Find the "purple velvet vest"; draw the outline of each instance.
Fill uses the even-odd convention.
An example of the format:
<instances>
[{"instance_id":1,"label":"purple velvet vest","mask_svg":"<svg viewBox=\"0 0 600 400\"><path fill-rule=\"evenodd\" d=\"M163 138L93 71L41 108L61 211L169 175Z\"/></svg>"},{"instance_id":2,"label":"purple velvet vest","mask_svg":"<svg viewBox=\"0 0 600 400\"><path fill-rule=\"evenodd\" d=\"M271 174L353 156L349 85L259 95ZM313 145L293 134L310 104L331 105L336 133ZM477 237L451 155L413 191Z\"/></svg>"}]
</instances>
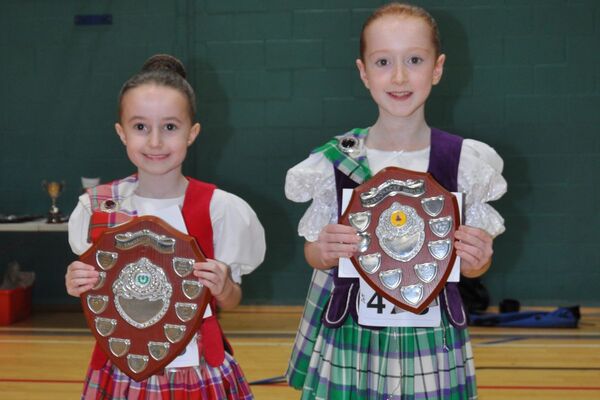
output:
<instances>
[{"instance_id":1,"label":"purple velvet vest","mask_svg":"<svg viewBox=\"0 0 600 400\"><path fill-rule=\"evenodd\" d=\"M437 129L431 128L431 141L428 171L441 185L451 192L457 192L457 184L458 168L462 146L462 138ZM334 287L331 297L323 315L323 323L327 326L335 328L341 326L349 314L358 322L356 306L356 299L359 287L359 282L357 278L341 278L337 276L337 266L333 272L334 282ZM457 328L466 328L467 321L457 283L449 281L439 296L442 308L446 313L450 323ZM338 207L341 211L342 189L347 188L354 188L359 185L337 169L335 169L335 173ZM368 327L372 329L380 329L373 327Z\"/></svg>"}]
</instances>

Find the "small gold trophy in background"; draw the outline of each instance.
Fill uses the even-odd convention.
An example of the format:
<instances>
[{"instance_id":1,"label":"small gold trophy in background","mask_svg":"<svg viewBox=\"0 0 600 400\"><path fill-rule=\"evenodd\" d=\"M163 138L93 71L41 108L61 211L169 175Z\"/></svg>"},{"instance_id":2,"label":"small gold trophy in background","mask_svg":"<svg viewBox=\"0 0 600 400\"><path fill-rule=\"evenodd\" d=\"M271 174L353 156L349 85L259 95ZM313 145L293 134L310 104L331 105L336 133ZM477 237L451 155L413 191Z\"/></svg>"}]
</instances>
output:
<instances>
[{"instance_id":1,"label":"small gold trophy in background","mask_svg":"<svg viewBox=\"0 0 600 400\"><path fill-rule=\"evenodd\" d=\"M59 223L63 222L62 216L56 204L57 198L59 197L65 186L65 182L60 182L51 181L53 182L48 182L44 180L42 184L43 189L45 190L52 200L52 204L49 210L47 221L47 223Z\"/></svg>"}]
</instances>

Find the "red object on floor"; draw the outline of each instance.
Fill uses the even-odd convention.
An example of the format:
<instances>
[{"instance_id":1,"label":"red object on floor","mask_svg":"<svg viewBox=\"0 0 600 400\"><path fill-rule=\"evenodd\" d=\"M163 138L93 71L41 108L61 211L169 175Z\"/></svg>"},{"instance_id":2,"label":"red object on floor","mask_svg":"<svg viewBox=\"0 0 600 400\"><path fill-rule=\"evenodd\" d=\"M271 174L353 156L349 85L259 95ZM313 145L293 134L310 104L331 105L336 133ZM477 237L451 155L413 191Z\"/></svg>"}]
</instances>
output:
<instances>
[{"instance_id":1,"label":"red object on floor","mask_svg":"<svg viewBox=\"0 0 600 400\"><path fill-rule=\"evenodd\" d=\"M32 294L32 286L24 288L18 288L7 290L0 290L0 326L5 325L9 325L20 320L28 318L31 314Z\"/></svg>"}]
</instances>

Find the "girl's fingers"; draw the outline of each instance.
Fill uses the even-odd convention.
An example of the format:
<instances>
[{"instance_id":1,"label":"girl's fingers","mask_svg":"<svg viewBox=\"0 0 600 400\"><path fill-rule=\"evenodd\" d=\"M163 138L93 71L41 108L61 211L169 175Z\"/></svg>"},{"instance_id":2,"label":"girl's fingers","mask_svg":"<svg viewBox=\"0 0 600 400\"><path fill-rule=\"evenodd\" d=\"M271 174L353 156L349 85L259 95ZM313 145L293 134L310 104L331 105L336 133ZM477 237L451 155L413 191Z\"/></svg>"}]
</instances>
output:
<instances>
[{"instance_id":1,"label":"girl's fingers","mask_svg":"<svg viewBox=\"0 0 600 400\"><path fill-rule=\"evenodd\" d=\"M481 229L462 225L455 233L455 238L460 241L478 247L491 246L493 239L488 233Z\"/></svg>"},{"instance_id":2,"label":"girl's fingers","mask_svg":"<svg viewBox=\"0 0 600 400\"><path fill-rule=\"evenodd\" d=\"M332 243L357 243L359 239L354 228L348 226L336 224L332 224L326 226L321 232L319 236L319 241L323 242Z\"/></svg>"},{"instance_id":3,"label":"girl's fingers","mask_svg":"<svg viewBox=\"0 0 600 400\"><path fill-rule=\"evenodd\" d=\"M335 234L354 234L356 233L356 229L347 225L337 224L328 224L330 225L326 225L323 229L324 232Z\"/></svg>"},{"instance_id":4,"label":"girl's fingers","mask_svg":"<svg viewBox=\"0 0 600 400\"><path fill-rule=\"evenodd\" d=\"M479 249L487 250L492 248L493 240L491 236L486 232L481 229L465 226L461 226L455 233L455 238L461 243L475 247Z\"/></svg>"},{"instance_id":5,"label":"girl's fingers","mask_svg":"<svg viewBox=\"0 0 600 400\"><path fill-rule=\"evenodd\" d=\"M92 271L96 269L91 265L84 263L80 261L74 261L69 265L68 270L87 270Z\"/></svg>"},{"instance_id":6,"label":"girl's fingers","mask_svg":"<svg viewBox=\"0 0 600 400\"><path fill-rule=\"evenodd\" d=\"M470 265L474 265L478 264L478 259L468 252L460 250L457 249L457 256L461 257L460 258L463 263L465 262L469 264Z\"/></svg>"},{"instance_id":7,"label":"girl's fingers","mask_svg":"<svg viewBox=\"0 0 600 400\"><path fill-rule=\"evenodd\" d=\"M455 233L455 247L457 251L457 255L461 258L463 267L468 270L477 270L482 268L489 263L493 253L493 239L488 233L481 229L462 225Z\"/></svg>"},{"instance_id":8,"label":"girl's fingers","mask_svg":"<svg viewBox=\"0 0 600 400\"><path fill-rule=\"evenodd\" d=\"M201 284L208 288L212 295L219 295L222 291L225 283L224 279L220 279L216 274L201 272L203 271L195 271L194 274L198 279Z\"/></svg>"},{"instance_id":9,"label":"girl's fingers","mask_svg":"<svg viewBox=\"0 0 600 400\"><path fill-rule=\"evenodd\" d=\"M94 270L91 271L85 270L81 271L74 271L71 275L71 277L76 279L79 278L79 279L84 278L90 278L90 279L94 278L94 279L99 277L99 272Z\"/></svg>"},{"instance_id":10,"label":"girl's fingers","mask_svg":"<svg viewBox=\"0 0 600 400\"><path fill-rule=\"evenodd\" d=\"M73 261L68 267L65 276L65 285L67 289L67 293L73 296L78 297L83 293L93 288L96 284L99 278L99 273L93 266L77 261Z\"/></svg>"},{"instance_id":11,"label":"girl's fingers","mask_svg":"<svg viewBox=\"0 0 600 400\"><path fill-rule=\"evenodd\" d=\"M79 262L74 262L67 268L66 279L81 278L97 278L99 275L99 273L93 266Z\"/></svg>"},{"instance_id":12,"label":"girl's fingers","mask_svg":"<svg viewBox=\"0 0 600 400\"><path fill-rule=\"evenodd\" d=\"M219 275L218 275L211 271L196 270L193 275L200 279L212 282L217 282L219 279Z\"/></svg>"},{"instance_id":13,"label":"girl's fingers","mask_svg":"<svg viewBox=\"0 0 600 400\"><path fill-rule=\"evenodd\" d=\"M71 286L76 287L84 286L89 285L95 285L97 278L87 278L83 277L81 278L77 278L71 279L70 284L71 282Z\"/></svg>"},{"instance_id":14,"label":"girl's fingers","mask_svg":"<svg viewBox=\"0 0 600 400\"><path fill-rule=\"evenodd\" d=\"M326 250L329 252L341 252L345 253L350 252L354 252L358 249L357 245L353 244L333 243L326 245Z\"/></svg>"},{"instance_id":15,"label":"girl's fingers","mask_svg":"<svg viewBox=\"0 0 600 400\"><path fill-rule=\"evenodd\" d=\"M228 272L228 268L225 264L218 262L215 260L210 260L210 259L204 262L199 262L194 264L194 268L195 272L204 272L208 274L218 275L216 276L222 277L226 276ZM205 275L208 276L210 275Z\"/></svg>"},{"instance_id":16,"label":"girl's fingers","mask_svg":"<svg viewBox=\"0 0 600 400\"><path fill-rule=\"evenodd\" d=\"M352 252L339 252L337 253L333 253L330 258L336 258L334 259L345 258L350 258L355 254Z\"/></svg>"},{"instance_id":17,"label":"girl's fingers","mask_svg":"<svg viewBox=\"0 0 600 400\"><path fill-rule=\"evenodd\" d=\"M335 243L350 243L348 244L358 243L360 239L355 233L351 234L344 234L326 235L322 238L324 242Z\"/></svg>"},{"instance_id":18,"label":"girl's fingers","mask_svg":"<svg viewBox=\"0 0 600 400\"><path fill-rule=\"evenodd\" d=\"M204 262L199 262L194 264L194 275L198 278L199 282L208 288L213 295L217 295L221 293L225 284L228 272L228 267L224 264L215 260L208 259Z\"/></svg>"},{"instance_id":19,"label":"girl's fingers","mask_svg":"<svg viewBox=\"0 0 600 400\"><path fill-rule=\"evenodd\" d=\"M488 252L484 248L483 246L473 245L462 242L459 242L455 244L458 253L462 253L463 255L467 255L472 257L478 259L485 257Z\"/></svg>"},{"instance_id":20,"label":"girl's fingers","mask_svg":"<svg viewBox=\"0 0 600 400\"><path fill-rule=\"evenodd\" d=\"M199 282L203 285L208 287L213 286L216 284L212 278L215 276L208 276L198 273L199 274L194 274L198 279Z\"/></svg>"},{"instance_id":21,"label":"girl's fingers","mask_svg":"<svg viewBox=\"0 0 600 400\"><path fill-rule=\"evenodd\" d=\"M68 291L69 294L73 296L79 296L89 290L93 288L94 285L93 284L90 284L86 285L73 288L69 290Z\"/></svg>"},{"instance_id":22,"label":"girl's fingers","mask_svg":"<svg viewBox=\"0 0 600 400\"><path fill-rule=\"evenodd\" d=\"M330 243L321 243L321 250L325 257L329 259L333 258L346 257L351 257L357 250L357 246L354 244Z\"/></svg>"},{"instance_id":23,"label":"girl's fingers","mask_svg":"<svg viewBox=\"0 0 600 400\"><path fill-rule=\"evenodd\" d=\"M94 270L90 271L86 270L73 270L75 271L70 271L66 273L65 279L68 281L72 281L76 279L85 279L96 280L99 276L99 272Z\"/></svg>"},{"instance_id":24,"label":"girl's fingers","mask_svg":"<svg viewBox=\"0 0 600 400\"><path fill-rule=\"evenodd\" d=\"M324 227L319 234L316 244L316 249L318 249L318 256L324 265L332 265L336 263L339 258L350 258L357 250L357 244L360 239L357 235L357 231L352 227L339 224L329 224Z\"/></svg>"},{"instance_id":25,"label":"girl's fingers","mask_svg":"<svg viewBox=\"0 0 600 400\"><path fill-rule=\"evenodd\" d=\"M88 278L84 280L74 280L67 284L67 292L71 295L78 296L94 287L96 283L95 280L91 282Z\"/></svg>"}]
</instances>

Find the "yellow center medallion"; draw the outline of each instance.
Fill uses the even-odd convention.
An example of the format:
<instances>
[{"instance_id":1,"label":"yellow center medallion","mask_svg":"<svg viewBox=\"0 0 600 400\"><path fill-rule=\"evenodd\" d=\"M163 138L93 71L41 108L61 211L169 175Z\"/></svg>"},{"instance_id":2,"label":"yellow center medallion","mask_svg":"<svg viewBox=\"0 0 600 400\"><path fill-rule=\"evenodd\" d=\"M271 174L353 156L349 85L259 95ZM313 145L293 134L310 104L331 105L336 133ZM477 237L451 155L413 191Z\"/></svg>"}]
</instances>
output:
<instances>
[{"instance_id":1,"label":"yellow center medallion","mask_svg":"<svg viewBox=\"0 0 600 400\"><path fill-rule=\"evenodd\" d=\"M404 225L407 221L407 217L405 213L399 210L396 210L391 214L390 218L390 222L393 226L398 227L400 227Z\"/></svg>"}]
</instances>

